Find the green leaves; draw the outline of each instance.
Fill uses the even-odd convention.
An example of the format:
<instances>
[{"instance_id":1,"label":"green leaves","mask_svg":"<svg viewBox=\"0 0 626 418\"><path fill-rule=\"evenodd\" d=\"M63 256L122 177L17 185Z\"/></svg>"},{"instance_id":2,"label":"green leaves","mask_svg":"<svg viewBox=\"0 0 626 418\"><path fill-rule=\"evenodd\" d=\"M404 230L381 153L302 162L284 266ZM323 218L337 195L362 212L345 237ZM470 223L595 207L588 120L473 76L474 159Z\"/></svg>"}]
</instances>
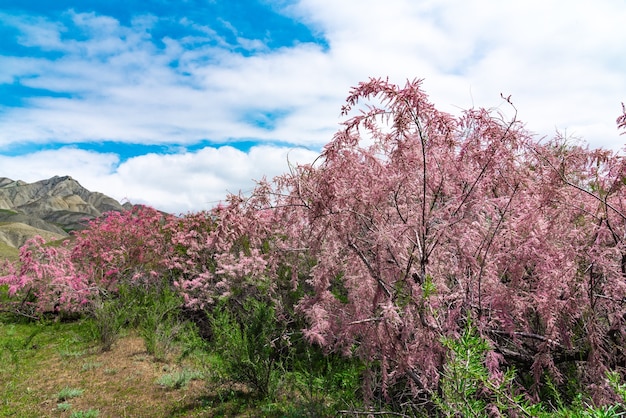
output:
<instances>
[{"instance_id":1,"label":"green leaves","mask_svg":"<svg viewBox=\"0 0 626 418\"><path fill-rule=\"evenodd\" d=\"M245 383L255 390L259 397L263 398L267 396L275 389L280 378L280 370L281 364L279 351L280 339L280 330L277 326L273 306L253 299L249 299L244 302L242 309L231 312L225 307L216 309L212 315L212 326L215 351L220 352L224 363L224 367L228 377L236 382Z\"/></svg>"}]
</instances>

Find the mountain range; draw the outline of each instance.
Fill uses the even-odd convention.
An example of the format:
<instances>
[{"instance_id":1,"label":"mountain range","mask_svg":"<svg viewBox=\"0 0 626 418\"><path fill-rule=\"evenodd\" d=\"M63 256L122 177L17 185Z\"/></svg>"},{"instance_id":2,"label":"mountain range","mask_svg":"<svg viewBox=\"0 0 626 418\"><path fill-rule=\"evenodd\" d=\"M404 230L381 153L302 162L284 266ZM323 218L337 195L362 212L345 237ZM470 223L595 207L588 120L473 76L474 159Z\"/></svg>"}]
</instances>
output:
<instances>
[{"instance_id":1,"label":"mountain range","mask_svg":"<svg viewBox=\"0 0 626 418\"><path fill-rule=\"evenodd\" d=\"M84 227L87 221L99 216L108 211L121 211L131 208L130 203L122 204L116 200L99 192L93 192L86 189L70 176L55 176L51 178L31 183L0 177L0 246L14 248L20 248L29 238L39 235L48 240L62 239L69 236L70 232Z\"/></svg>"}]
</instances>

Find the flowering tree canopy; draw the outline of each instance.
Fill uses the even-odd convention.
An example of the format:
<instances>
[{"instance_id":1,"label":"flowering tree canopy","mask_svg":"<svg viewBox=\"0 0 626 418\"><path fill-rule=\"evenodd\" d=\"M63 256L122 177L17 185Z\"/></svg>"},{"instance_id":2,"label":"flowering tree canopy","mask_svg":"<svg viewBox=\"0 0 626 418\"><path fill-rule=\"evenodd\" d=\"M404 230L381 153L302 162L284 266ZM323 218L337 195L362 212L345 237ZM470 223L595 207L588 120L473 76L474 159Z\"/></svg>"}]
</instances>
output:
<instances>
[{"instance_id":1,"label":"flowering tree canopy","mask_svg":"<svg viewBox=\"0 0 626 418\"><path fill-rule=\"evenodd\" d=\"M619 349L623 334L626 261L624 249L624 159L608 151L591 151L559 138L541 145L515 120L507 121L498 113L483 109L467 111L457 118L439 111L429 101L417 80L401 88L382 80L370 80L353 89L343 110L350 117L324 150L319 165L300 167L278 182L290 185L291 193L279 205L297 227L290 226L316 263L310 272L311 294L299 304L311 323L305 334L314 343L380 364L384 387L406 376L414 393L436 388L444 355L441 337L458 335L469 315L492 347L487 364L495 379L500 375L503 362L519 362L532 369L538 381L545 370L560 378L559 362L583 358L596 378L617 359L609 353Z\"/></svg>"}]
</instances>

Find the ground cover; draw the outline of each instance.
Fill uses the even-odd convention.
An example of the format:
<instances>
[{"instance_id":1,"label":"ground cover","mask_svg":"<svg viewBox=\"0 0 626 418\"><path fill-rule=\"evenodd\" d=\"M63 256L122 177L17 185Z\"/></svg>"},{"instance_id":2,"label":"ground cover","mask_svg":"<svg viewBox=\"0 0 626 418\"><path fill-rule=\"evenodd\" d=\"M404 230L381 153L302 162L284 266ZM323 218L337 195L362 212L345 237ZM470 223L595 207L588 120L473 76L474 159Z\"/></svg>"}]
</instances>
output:
<instances>
[{"instance_id":1,"label":"ground cover","mask_svg":"<svg viewBox=\"0 0 626 418\"><path fill-rule=\"evenodd\" d=\"M100 417L126 417L212 416L203 403L203 397L210 402L206 395L206 386L202 380L192 380L183 384L170 383L169 377L193 367L192 362L181 363L174 360L157 361L147 353L142 338L130 333L120 338L109 352L101 352L89 334L89 326L85 322L65 323L15 323L4 318L0 326L0 390L2 394L0 404L0 416L51 417L89 416L88 411L98 411ZM76 392L75 396L63 397L63 391L72 392L71 388Z\"/></svg>"},{"instance_id":2,"label":"ground cover","mask_svg":"<svg viewBox=\"0 0 626 418\"><path fill-rule=\"evenodd\" d=\"M181 358L184 343L158 356L147 351L145 338L138 329L123 329L110 350L104 352L94 332L94 319L76 319L69 321L48 320L30 321L6 314L0 314L0 417L73 417L276 417L329 416L327 382L320 376L304 376L298 373L282 374L276 378L277 385L271 397L259 398L247 385L230 380L224 373L223 358L209 350L200 350Z\"/></svg>"}]
</instances>

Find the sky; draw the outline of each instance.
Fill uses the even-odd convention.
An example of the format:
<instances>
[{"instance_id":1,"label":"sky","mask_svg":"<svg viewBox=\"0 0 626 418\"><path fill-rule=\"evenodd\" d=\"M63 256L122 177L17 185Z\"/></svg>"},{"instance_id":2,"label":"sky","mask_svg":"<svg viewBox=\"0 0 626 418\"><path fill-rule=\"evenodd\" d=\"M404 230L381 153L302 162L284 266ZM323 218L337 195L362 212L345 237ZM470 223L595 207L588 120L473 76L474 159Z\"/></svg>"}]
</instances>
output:
<instances>
[{"instance_id":1,"label":"sky","mask_svg":"<svg viewBox=\"0 0 626 418\"><path fill-rule=\"evenodd\" d=\"M407 80L424 79L423 87L438 109L457 115L467 108L482 107L511 112L501 95L511 96L519 119L539 138L553 136L557 131L597 147L621 150L626 139L617 132L615 122L626 99L626 2L619 0L536 0L514 1L476 0L69 0L0 0L0 176L29 182L69 174L89 190L102 192L120 201L145 204L177 215L211 208L230 193L250 193L258 179L274 177L288 170L289 164L311 163L341 125L340 109L352 87L375 76L403 85Z\"/></svg>"}]
</instances>

